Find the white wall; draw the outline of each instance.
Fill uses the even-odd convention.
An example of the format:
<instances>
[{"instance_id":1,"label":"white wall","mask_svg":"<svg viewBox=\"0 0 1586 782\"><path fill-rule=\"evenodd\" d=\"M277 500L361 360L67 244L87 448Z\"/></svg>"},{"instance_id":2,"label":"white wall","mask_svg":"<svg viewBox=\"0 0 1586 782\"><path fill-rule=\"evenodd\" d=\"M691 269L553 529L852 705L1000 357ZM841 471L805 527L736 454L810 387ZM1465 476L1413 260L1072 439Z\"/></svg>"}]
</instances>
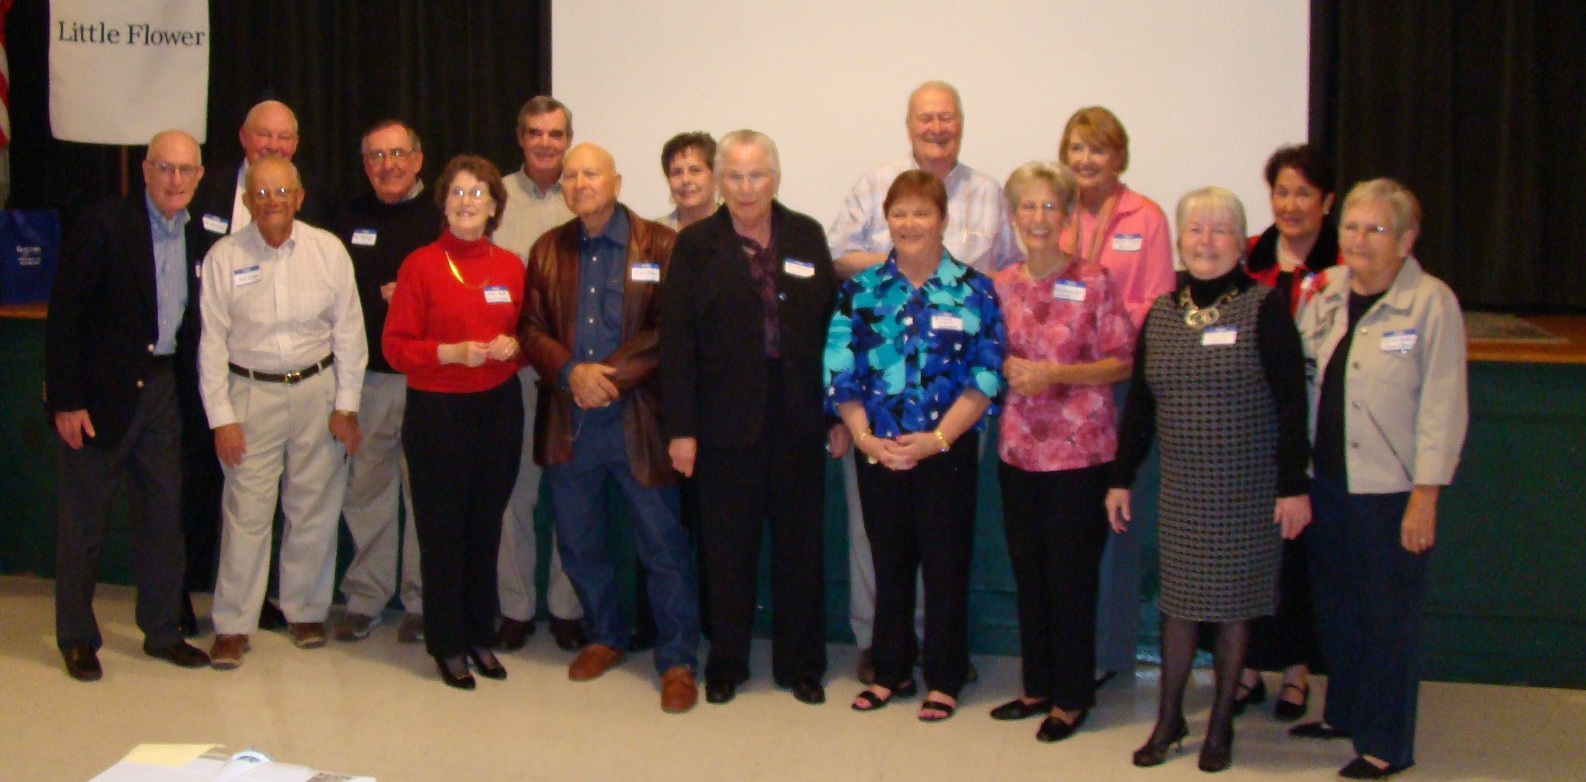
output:
<instances>
[{"instance_id":1,"label":"white wall","mask_svg":"<svg viewBox=\"0 0 1586 782\"><path fill-rule=\"evenodd\" d=\"M1013 168L1031 159L1055 159L1057 138L1067 117L1082 105L1103 104L1119 115L1131 137L1127 184L1158 201L1169 214L1181 193L1209 183L1231 188L1244 200L1253 232L1271 223L1261 168L1273 148L1306 140L1308 74L1308 0L801 0L559 0L553 3L553 93L575 112L575 140L597 142L611 151L624 178L623 201L649 217L670 210L659 158L661 144L677 131L706 130L716 136L745 126L767 133L778 142L784 173L780 200L828 225L849 189L865 169L909 152L903 119L908 91L926 79L945 79L959 88L965 104L966 128L961 161L1002 181Z\"/></svg>"}]
</instances>

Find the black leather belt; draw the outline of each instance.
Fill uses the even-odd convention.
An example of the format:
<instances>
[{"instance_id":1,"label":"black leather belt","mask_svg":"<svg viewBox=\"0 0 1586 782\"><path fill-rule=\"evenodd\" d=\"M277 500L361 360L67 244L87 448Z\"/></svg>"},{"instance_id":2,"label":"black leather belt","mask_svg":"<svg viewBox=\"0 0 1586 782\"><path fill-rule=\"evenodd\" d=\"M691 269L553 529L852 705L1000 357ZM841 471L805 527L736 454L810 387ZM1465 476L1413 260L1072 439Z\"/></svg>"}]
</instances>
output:
<instances>
[{"instance_id":1,"label":"black leather belt","mask_svg":"<svg viewBox=\"0 0 1586 782\"><path fill-rule=\"evenodd\" d=\"M300 370L283 374L257 371L248 369L232 363L227 364L232 373L260 381L289 384L294 384L313 377L334 363L334 355L329 355L315 364Z\"/></svg>"}]
</instances>

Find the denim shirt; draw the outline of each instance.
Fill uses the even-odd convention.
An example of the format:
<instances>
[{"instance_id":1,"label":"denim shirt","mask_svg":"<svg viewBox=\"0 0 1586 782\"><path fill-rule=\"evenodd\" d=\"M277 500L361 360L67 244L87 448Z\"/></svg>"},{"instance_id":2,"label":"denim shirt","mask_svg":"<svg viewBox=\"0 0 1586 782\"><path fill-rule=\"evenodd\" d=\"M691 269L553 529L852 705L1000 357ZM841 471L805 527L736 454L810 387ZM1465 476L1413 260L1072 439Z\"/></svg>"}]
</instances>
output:
<instances>
[{"instance_id":1,"label":"denim shirt","mask_svg":"<svg viewBox=\"0 0 1586 782\"><path fill-rule=\"evenodd\" d=\"M580 225L578 311L572 343L572 359L563 368L562 386L567 387L567 376L577 364L598 362L617 350L623 339L623 304L627 255L631 229L625 209L617 208L599 235L589 236L586 229ZM591 426L620 421L620 406L612 405L598 410L580 410L577 415L584 425Z\"/></svg>"},{"instance_id":2,"label":"denim shirt","mask_svg":"<svg viewBox=\"0 0 1586 782\"><path fill-rule=\"evenodd\" d=\"M862 401L872 432L885 438L935 429L946 412L966 390L974 389L994 400L1002 389L1001 369L1005 341L1004 324L990 278L956 261L945 250L935 273L917 289L897 268L895 252L882 264L861 273L843 285L829 331L824 357L827 411L836 416L839 404ZM984 425L984 417L974 425L977 431ZM986 414L996 413L995 401Z\"/></svg>"}]
</instances>

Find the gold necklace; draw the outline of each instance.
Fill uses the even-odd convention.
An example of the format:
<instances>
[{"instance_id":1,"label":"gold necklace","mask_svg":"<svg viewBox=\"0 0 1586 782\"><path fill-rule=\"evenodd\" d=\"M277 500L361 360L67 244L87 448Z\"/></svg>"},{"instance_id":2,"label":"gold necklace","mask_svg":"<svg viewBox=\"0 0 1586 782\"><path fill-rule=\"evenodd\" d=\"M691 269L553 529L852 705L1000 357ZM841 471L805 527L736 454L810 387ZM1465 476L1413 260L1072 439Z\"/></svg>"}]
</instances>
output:
<instances>
[{"instance_id":1,"label":"gold necklace","mask_svg":"<svg viewBox=\"0 0 1586 782\"><path fill-rule=\"evenodd\" d=\"M489 282L488 273L486 279L477 285L469 285L463 278L453 260L447 251L443 251L452 274L456 280L466 288L478 290L486 286Z\"/></svg>"},{"instance_id":2,"label":"gold necklace","mask_svg":"<svg viewBox=\"0 0 1586 782\"><path fill-rule=\"evenodd\" d=\"M1185 310L1183 320L1190 328L1201 329L1216 323L1220 317L1219 307L1231 301L1239 294L1238 287L1232 288L1219 297L1207 307L1199 307L1195 304L1187 286L1178 296L1178 306Z\"/></svg>"}]
</instances>

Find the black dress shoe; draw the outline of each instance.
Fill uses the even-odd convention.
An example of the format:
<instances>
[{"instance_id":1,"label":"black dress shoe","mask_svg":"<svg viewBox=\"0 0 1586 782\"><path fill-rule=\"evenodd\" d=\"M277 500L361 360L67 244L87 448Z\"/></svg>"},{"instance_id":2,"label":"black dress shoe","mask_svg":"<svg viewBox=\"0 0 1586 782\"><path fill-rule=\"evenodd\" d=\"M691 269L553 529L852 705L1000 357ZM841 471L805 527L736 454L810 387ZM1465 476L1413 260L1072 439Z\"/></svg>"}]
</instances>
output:
<instances>
[{"instance_id":1,"label":"black dress shoe","mask_svg":"<svg viewBox=\"0 0 1586 782\"><path fill-rule=\"evenodd\" d=\"M1293 722L1303 717L1307 713L1310 690L1308 685L1303 687L1292 683L1284 683L1280 692L1280 696L1274 704L1273 714L1275 719L1285 722ZM1281 694L1291 689L1302 692L1302 700L1298 704L1282 699Z\"/></svg>"},{"instance_id":2,"label":"black dress shoe","mask_svg":"<svg viewBox=\"0 0 1586 782\"><path fill-rule=\"evenodd\" d=\"M1343 729L1328 725L1324 722L1318 721L1299 724L1289 729L1288 734L1292 737L1327 740L1344 739L1350 738L1351 734Z\"/></svg>"},{"instance_id":3,"label":"black dress shoe","mask_svg":"<svg viewBox=\"0 0 1586 782\"><path fill-rule=\"evenodd\" d=\"M529 637L534 634L536 627L533 621L526 622L506 617L502 617L495 641L494 646L503 651L517 651L525 646Z\"/></svg>"},{"instance_id":4,"label":"black dress shoe","mask_svg":"<svg viewBox=\"0 0 1586 782\"><path fill-rule=\"evenodd\" d=\"M1210 741L1203 743L1198 760L1198 768L1204 773L1216 773L1227 769L1231 764L1231 750L1232 736L1227 743L1215 744Z\"/></svg>"},{"instance_id":5,"label":"black dress shoe","mask_svg":"<svg viewBox=\"0 0 1586 782\"><path fill-rule=\"evenodd\" d=\"M736 694L736 683L720 680L707 680L706 687L706 701L711 704L725 704L733 700Z\"/></svg>"},{"instance_id":6,"label":"black dress shoe","mask_svg":"<svg viewBox=\"0 0 1586 782\"><path fill-rule=\"evenodd\" d=\"M819 680L815 679L802 679L794 682L790 689L796 700L809 705L819 705L824 703L826 699L824 689Z\"/></svg>"},{"instance_id":7,"label":"black dress shoe","mask_svg":"<svg viewBox=\"0 0 1586 782\"><path fill-rule=\"evenodd\" d=\"M470 648L467 655L481 676L494 680L503 680L507 678L507 671L499 661L488 649Z\"/></svg>"},{"instance_id":8,"label":"black dress shoe","mask_svg":"<svg viewBox=\"0 0 1586 782\"><path fill-rule=\"evenodd\" d=\"M1385 767L1379 767L1362 757L1357 757L1339 770L1338 776L1347 779L1385 779L1410 768L1414 764L1398 765L1389 765Z\"/></svg>"},{"instance_id":9,"label":"black dress shoe","mask_svg":"<svg viewBox=\"0 0 1586 782\"><path fill-rule=\"evenodd\" d=\"M1072 723L1064 721L1058 717L1049 715L1043 721L1036 735L1037 740L1046 743L1052 743L1068 738L1078 731L1088 716L1088 710L1081 710Z\"/></svg>"},{"instance_id":10,"label":"black dress shoe","mask_svg":"<svg viewBox=\"0 0 1586 782\"><path fill-rule=\"evenodd\" d=\"M151 657L164 660L183 668L197 668L210 666L210 657L204 652L183 641L176 641L163 646L152 646L146 642L143 647L144 653Z\"/></svg>"},{"instance_id":11,"label":"black dress shoe","mask_svg":"<svg viewBox=\"0 0 1586 782\"><path fill-rule=\"evenodd\" d=\"M258 625L259 629L272 631L286 629L290 624L282 611L276 604L266 600L261 607Z\"/></svg>"},{"instance_id":12,"label":"black dress shoe","mask_svg":"<svg viewBox=\"0 0 1586 782\"><path fill-rule=\"evenodd\" d=\"M549 623L551 632L557 646L564 651L576 651L584 647L588 642L581 620L560 618L552 616Z\"/></svg>"},{"instance_id":13,"label":"black dress shoe","mask_svg":"<svg viewBox=\"0 0 1586 782\"><path fill-rule=\"evenodd\" d=\"M1232 703L1232 715L1236 717L1242 715L1251 704L1262 704L1266 700L1268 693L1264 680L1259 678L1255 685L1247 687L1241 683L1237 689L1243 690L1242 696L1237 693Z\"/></svg>"},{"instance_id":14,"label":"black dress shoe","mask_svg":"<svg viewBox=\"0 0 1586 782\"><path fill-rule=\"evenodd\" d=\"M1159 739L1154 730L1152 738L1133 753L1132 760L1133 764L1138 767L1151 767L1158 766L1165 762L1169 749L1176 745L1178 750L1182 751L1183 739L1188 735L1188 726L1181 715L1175 730L1165 732Z\"/></svg>"},{"instance_id":15,"label":"black dress shoe","mask_svg":"<svg viewBox=\"0 0 1586 782\"><path fill-rule=\"evenodd\" d=\"M1021 720L1048 713L1051 707L1050 701L1045 699L1040 700L1033 703L1027 703L1021 698L1016 698L993 709L990 713L992 719L1002 721L1010 721Z\"/></svg>"},{"instance_id":16,"label":"black dress shoe","mask_svg":"<svg viewBox=\"0 0 1586 782\"><path fill-rule=\"evenodd\" d=\"M102 676L102 669L97 657L96 651L89 644L78 644L62 650L62 654L68 674L77 681L91 682L99 680Z\"/></svg>"},{"instance_id":17,"label":"black dress shoe","mask_svg":"<svg viewBox=\"0 0 1586 782\"><path fill-rule=\"evenodd\" d=\"M439 675L447 686L463 690L474 690L476 686L476 680L468 671L467 662L463 655L449 659L438 656L434 657Z\"/></svg>"}]
</instances>

